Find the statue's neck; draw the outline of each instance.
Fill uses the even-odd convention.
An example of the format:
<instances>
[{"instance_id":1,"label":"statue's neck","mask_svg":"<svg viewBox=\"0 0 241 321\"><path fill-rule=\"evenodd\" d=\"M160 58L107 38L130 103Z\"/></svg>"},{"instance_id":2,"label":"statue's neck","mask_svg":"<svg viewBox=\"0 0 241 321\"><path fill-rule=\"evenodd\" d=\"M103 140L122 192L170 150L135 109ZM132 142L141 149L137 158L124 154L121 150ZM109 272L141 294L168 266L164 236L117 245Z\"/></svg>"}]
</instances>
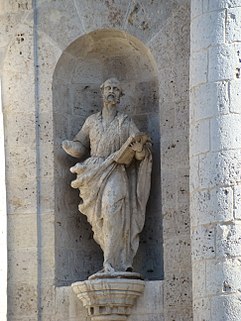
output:
<instances>
[{"instance_id":1,"label":"statue's neck","mask_svg":"<svg viewBox=\"0 0 241 321\"><path fill-rule=\"evenodd\" d=\"M102 117L104 122L107 123L111 122L115 117L117 113L117 107L116 105L104 104L102 111Z\"/></svg>"}]
</instances>

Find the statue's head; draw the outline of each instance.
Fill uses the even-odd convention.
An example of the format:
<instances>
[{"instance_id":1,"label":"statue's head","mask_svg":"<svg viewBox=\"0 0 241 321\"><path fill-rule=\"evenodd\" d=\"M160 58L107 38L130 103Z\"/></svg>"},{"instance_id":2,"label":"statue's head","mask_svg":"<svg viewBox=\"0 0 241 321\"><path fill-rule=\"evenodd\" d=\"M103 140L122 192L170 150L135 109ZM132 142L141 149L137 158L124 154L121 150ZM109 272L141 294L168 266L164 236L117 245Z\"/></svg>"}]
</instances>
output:
<instances>
[{"instance_id":1,"label":"statue's head","mask_svg":"<svg viewBox=\"0 0 241 321\"><path fill-rule=\"evenodd\" d=\"M101 92L104 102L116 104L120 102L120 98L123 94L120 84L120 82L115 78L112 78L108 79L100 86Z\"/></svg>"}]
</instances>

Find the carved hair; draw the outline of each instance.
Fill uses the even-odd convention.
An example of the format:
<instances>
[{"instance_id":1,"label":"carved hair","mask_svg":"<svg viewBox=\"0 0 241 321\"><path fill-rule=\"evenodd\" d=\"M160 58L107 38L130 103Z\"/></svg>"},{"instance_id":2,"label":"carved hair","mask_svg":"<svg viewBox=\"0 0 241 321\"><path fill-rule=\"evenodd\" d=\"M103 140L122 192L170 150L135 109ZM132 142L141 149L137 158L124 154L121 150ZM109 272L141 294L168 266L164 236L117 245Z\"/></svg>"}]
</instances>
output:
<instances>
[{"instance_id":1,"label":"carved hair","mask_svg":"<svg viewBox=\"0 0 241 321\"><path fill-rule=\"evenodd\" d=\"M104 88L104 87L108 85L109 84L115 84L117 88L118 87L120 91L120 96L123 96L124 94L120 84L120 81L116 78L110 78L108 79L101 84L100 89L102 93Z\"/></svg>"}]
</instances>

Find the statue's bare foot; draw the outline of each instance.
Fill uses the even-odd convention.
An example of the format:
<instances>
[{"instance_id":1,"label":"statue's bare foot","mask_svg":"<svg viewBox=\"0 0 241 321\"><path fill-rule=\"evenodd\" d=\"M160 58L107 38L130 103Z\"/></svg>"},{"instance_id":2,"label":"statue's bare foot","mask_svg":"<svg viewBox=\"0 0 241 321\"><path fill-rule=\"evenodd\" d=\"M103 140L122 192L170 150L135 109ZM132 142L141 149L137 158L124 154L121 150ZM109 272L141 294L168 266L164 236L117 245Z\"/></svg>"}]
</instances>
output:
<instances>
[{"instance_id":1,"label":"statue's bare foot","mask_svg":"<svg viewBox=\"0 0 241 321\"><path fill-rule=\"evenodd\" d=\"M114 273L115 271L113 267L112 267L110 263L104 263L104 272L109 273Z\"/></svg>"}]
</instances>

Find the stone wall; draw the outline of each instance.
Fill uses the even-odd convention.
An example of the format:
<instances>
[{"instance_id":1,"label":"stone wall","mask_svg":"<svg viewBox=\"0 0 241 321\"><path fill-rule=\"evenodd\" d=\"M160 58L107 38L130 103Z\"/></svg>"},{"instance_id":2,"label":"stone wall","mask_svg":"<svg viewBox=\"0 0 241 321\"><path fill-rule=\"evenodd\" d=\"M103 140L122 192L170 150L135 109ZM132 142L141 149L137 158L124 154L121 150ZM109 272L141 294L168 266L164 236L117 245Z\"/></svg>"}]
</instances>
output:
<instances>
[{"instance_id":1,"label":"stone wall","mask_svg":"<svg viewBox=\"0 0 241 321\"><path fill-rule=\"evenodd\" d=\"M162 310L150 315L141 312L144 318L171 321L192 320L190 235L189 230L189 161L188 157L189 139L188 125L189 115L189 1L185 0L161 1L83 1L14 1L1 0L2 11L0 32L2 36L0 45L3 108L5 132L6 176L8 228L8 321L47 320L63 321L69 312L69 304L57 295L63 290L58 286L75 281L79 271L73 271L67 275L77 259L82 278L100 262L100 253L91 239L90 229L78 214L70 200L78 204L76 193L68 186L71 177L66 175L71 160L64 157L59 145L62 138L70 138L78 130L82 120L91 111L88 104L99 105L99 96L91 100L85 95L86 106L82 107L83 88L87 87L89 95L95 93L98 81L105 78L114 67L119 66L113 74L118 77L119 69L123 72L121 76L127 92L122 108L133 115L140 127L154 130L155 179L147 217L147 221L136 263L148 279L165 279L157 282L163 286L163 292L158 292L163 301ZM81 77L86 73L81 68L95 66L93 62L83 63L75 57L82 48L81 40L86 39L82 46L92 46L89 35L94 31L99 38L100 30L106 30L123 39L123 46L134 39L137 45L136 62L130 45L120 58L116 53L116 45L114 55L106 56L98 68L87 69L95 82ZM79 243L80 232L76 228L76 222L80 229L84 227L82 247L78 248L75 243L76 236ZM88 262L86 266L79 265L83 258ZM135 112L129 108L130 101L136 108ZM68 51L77 49L76 55ZM57 309L61 306L62 313L58 314ZM160 157L158 142L160 132ZM136 101L140 94L141 102ZM93 255L88 257L90 249ZM154 283L150 282L154 292Z\"/></svg>"},{"instance_id":2,"label":"stone wall","mask_svg":"<svg viewBox=\"0 0 241 321\"><path fill-rule=\"evenodd\" d=\"M240 294L240 269L241 243L240 206L241 166L240 149L241 145L240 126L240 69L241 65L240 54L241 46L240 23L241 1L215 1L192 1L191 44L190 85L191 91L190 118L190 143L191 169L190 188L192 231L193 284L194 320L215 320L236 321L240 320L241 311Z\"/></svg>"}]
</instances>

